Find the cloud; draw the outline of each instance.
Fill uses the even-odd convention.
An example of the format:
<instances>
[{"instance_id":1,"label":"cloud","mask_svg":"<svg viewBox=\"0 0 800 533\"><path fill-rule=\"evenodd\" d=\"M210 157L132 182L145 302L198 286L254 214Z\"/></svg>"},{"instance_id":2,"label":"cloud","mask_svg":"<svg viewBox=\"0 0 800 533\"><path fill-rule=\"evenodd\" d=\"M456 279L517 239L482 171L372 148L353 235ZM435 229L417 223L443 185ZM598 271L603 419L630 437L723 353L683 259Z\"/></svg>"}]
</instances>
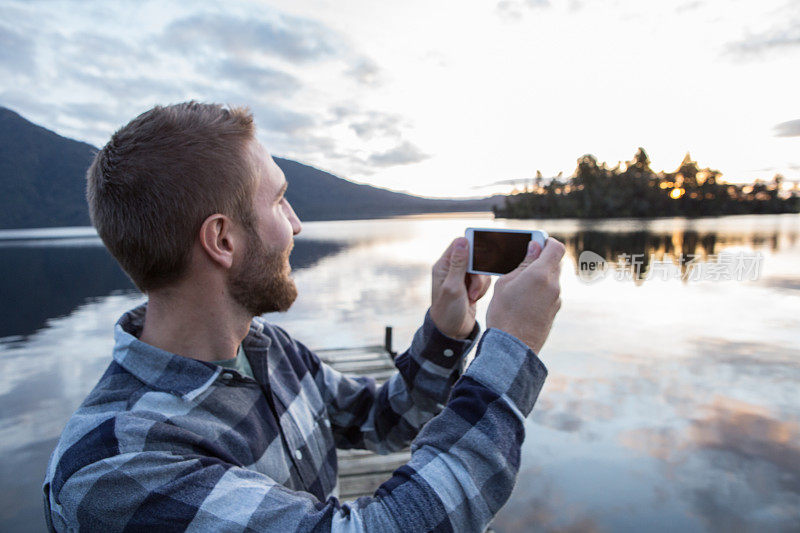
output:
<instances>
[{"instance_id":1,"label":"cloud","mask_svg":"<svg viewBox=\"0 0 800 533\"><path fill-rule=\"evenodd\" d=\"M373 60L356 51L345 36L314 20L268 11L247 19L231 15L220 16L209 13L202 13L178 19L169 24L158 39L162 48L180 57L195 62L198 71L207 65L226 81L241 86L241 91L250 100L259 98L258 93L286 96L294 94L304 88L304 81L279 64L285 61L304 69L303 64L339 62L345 64L344 75L360 84L379 85L381 69Z\"/></svg>"},{"instance_id":2,"label":"cloud","mask_svg":"<svg viewBox=\"0 0 800 533\"><path fill-rule=\"evenodd\" d=\"M780 172L784 172L788 169L789 170L800 170L800 164L796 163L787 162L784 166L773 166L757 168L752 169L748 172L773 172L775 171Z\"/></svg>"},{"instance_id":3,"label":"cloud","mask_svg":"<svg viewBox=\"0 0 800 533\"><path fill-rule=\"evenodd\" d=\"M675 13L682 13L695 10L699 8L704 5L704 2L699 0L693 0L680 5L675 8Z\"/></svg>"},{"instance_id":4,"label":"cloud","mask_svg":"<svg viewBox=\"0 0 800 533\"><path fill-rule=\"evenodd\" d=\"M776 137L793 137L800 136L800 119L793 120L781 123L774 126L775 134Z\"/></svg>"},{"instance_id":5,"label":"cloud","mask_svg":"<svg viewBox=\"0 0 800 533\"><path fill-rule=\"evenodd\" d=\"M294 111L271 103L266 104L257 102L249 106L254 115L259 139L271 154L304 162L319 162L329 159L329 154L336 152L337 148L337 143L335 138L327 133L326 129L321 127L316 115Z\"/></svg>"},{"instance_id":6,"label":"cloud","mask_svg":"<svg viewBox=\"0 0 800 533\"><path fill-rule=\"evenodd\" d=\"M710 413L704 417L693 420L689 430L694 445L698 447L728 452L739 457L744 461L761 460L772 464L783 474L781 482L786 488L795 492L800 490L800 446L797 441L800 437L800 427L795 421L782 419L762 407L734 400L730 398L718 399L704 410Z\"/></svg>"},{"instance_id":7,"label":"cloud","mask_svg":"<svg viewBox=\"0 0 800 533\"><path fill-rule=\"evenodd\" d=\"M0 67L16 74L23 73L31 73L30 71L35 70L36 63L34 42L29 38L23 36L4 26L0 26Z\"/></svg>"},{"instance_id":8,"label":"cloud","mask_svg":"<svg viewBox=\"0 0 800 533\"><path fill-rule=\"evenodd\" d=\"M305 62L316 61L337 55L343 51L345 46L341 38L325 26L310 19L277 14L269 19L248 19L204 13L176 20L165 29L162 41L167 47L186 53L203 49L221 49L232 55L263 54L294 62Z\"/></svg>"},{"instance_id":9,"label":"cloud","mask_svg":"<svg viewBox=\"0 0 800 533\"><path fill-rule=\"evenodd\" d=\"M38 39L47 49L60 51L54 57L53 69L36 77L36 84L47 85L55 82L80 88L76 95L83 93L90 96L41 109L37 117L44 125L74 134L76 123L83 123L85 132L76 136L82 140L97 142L108 135L107 131L98 139L97 132L109 130L150 106L193 99L252 105L261 129L282 134L289 144L292 136L315 124L310 115L290 109L282 97L290 96L302 87L301 81L289 73L263 63L265 58L237 54L235 46L221 46L211 54L202 48L209 43L199 34L212 28L210 20L199 15L168 26L166 32L139 36L136 41L129 42L115 36L83 31L70 34L42 27ZM228 19L216 19L216 24L231 23L232 27L215 35L222 42L240 32L245 32L244 44L254 44L257 39L274 39L273 53L288 58L311 57L333 48L319 43L328 33L320 31L316 42L306 34L319 26L311 23L302 24L291 18L292 30L280 33L277 22L269 35L256 35L267 23L252 23L249 37L243 26L248 26L248 21L232 22ZM0 39L24 59L25 42L11 32L2 32ZM21 110L33 108L21 95L4 94L7 103L20 105ZM163 46L166 36L196 52L187 54ZM187 42L189 20L197 20L197 43ZM29 72L30 66L20 65L17 70ZM94 105L94 102L113 102L113 105ZM0 54L7 53L4 45Z\"/></svg>"},{"instance_id":10,"label":"cloud","mask_svg":"<svg viewBox=\"0 0 800 533\"><path fill-rule=\"evenodd\" d=\"M486 187L490 186L499 185L516 185L516 184L528 182L532 178L515 178L513 179L509 179L499 180L485 185Z\"/></svg>"},{"instance_id":11,"label":"cloud","mask_svg":"<svg viewBox=\"0 0 800 533\"><path fill-rule=\"evenodd\" d=\"M725 367L738 374L779 376L785 378L800 378L800 349L787 347L777 344L766 342L743 342L711 337L698 337L693 340L698 354L705 363L712 362L715 368L721 368ZM763 283L770 283L767 279Z\"/></svg>"},{"instance_id":12,"label":"cloud","mask_svg":"<svg viewBox=\"0 0 800 533\"><path fill-rule=\"evenodd\" d=\"M104 145L113 131L133 117L117 109L113 109L106 103L93 102L89 103L56 103L43 101L35 94L12 90L0 92L0 105L16 111L26 119L52 130L66 137L98 146Z\"/></svg>"},{"instance_id":13,"label":"cloud","mask_svg":"<svg viewBox=\"0 0 800 533\"><path fill-rule=\"evenodd\" d=\"M496 6L495 12L502 18L513 21L520 19L523 15L520 3L510 0L501 0Z\"/></svg>"},{"instance_id":14,"label":"cloud","mask_svg":"<svg viewBox=\"0 0 800 533\"><path fill-rule=\"evenodd\" d=\"M359 113L359 110L357 105L351 102L349 102L333 106L329 109L329 113L333 116L333 121L337 122L345 118L353 116Z\"/></svg>"},{"instance_id":15,"label":"cloud","mask_svg":"<svg viewBox=\"0 0 800 533\"><path fill-rule=\"evenodd\" d=\"M248 9L246 16L233 9L219 14L204 6L169 16L156 25L143 24L136 14L129 20L130 31L98 22L119 17L118 9L106 4L92 4L75 16L83 22L77 25L64 11L70 9L66 4L52 10L35 3L21 5L12 18L0 17L0 103L27 114L37 123L66 135L98 145L105 143L112 131L152 105L194 100L249 106L255 115L259 137L271 152L299 159L322 162L335 160L343 163L341 170L366 176L383 167L413 163L430 157L414 145L403 141L403 129L408 126L401 116L371 109L360 102L364 93L382 82L383 69L346 35L317 20L285 14L271 8ZM375 145L349 151L336 139L349 129L360 139L375 141ZM320 71L333 73L330 83L348 91L341 100L335 89L321 88L316 80ZM33 69L37 56L43 68ZM35 88L50 87L51 91L39 92Z\"/></svg>"},{"instance_id":16,"label":"cloud","mask_svg":"<svg viewBox=\"0 0 800 533\"><path fill-rule=\"evenodd\" d=\"M475 189L490 187L501 185L520 185L531 184L535 183L536 178L530 177L526 177L522 178L517 178L505 179L496 181L486 184L473 187ZM548 183L555 179L559 178L560 176L554 177L543 177L542 182L544 184Z\"/></svg>"},{"instance_id":17,"label":"cloud","mask_svg":"<svg viewBox=\"0 0 800 533\"><path fill-rule=\"evenodd\" d=\"M367 113L363 119L352 123L348 126L362 139L367 140L380 136L387 137L400 137L400 126L402 122L402 116L372 111Z\"/></svg>"},{"instance_id":18,"label":"cloud","mask_svg":"<svg viewBox=\"0 0 800 533\"><path fill-rule=\"evenodd\" d=\"M344 71L346 75L365 85L379 85L381 69L375 61L357 52L343 35L312 19L292 16L275 12L262 18L242 18L205 13L191 16L174 21L165 30L161 40L168 47L186 54L196 52L204 55L208 52L216 53L221 50L230 57L258 57L267 56L295 63L308 63L326 60L342 60L350 66Z\"/></svg>"},{"instance_id":19,"label":"cloud","mask_svg":"<svg viewBox=\"0 0 800 533\"><path fill-rule=\"evenodd\" d=\"M50 118L56 114L56 106L49 103L43 102L34 94L14 88L0 91L0 106L6 107L18 113L28 120L39 123L45 117Z\"/></svg>"},{"instance_id":20,"label":"cloud","mask_svg":"<svg viewBox=\"0 0 800 533\"><path fill-rule=\"evenodd\" d=\"M569 0L568 4L568 8L570 12L576 12L582 10L585 6L587 2L584 0Z\"/></svg>"},{"instance_id":21,"label":"cloud","mask_svg":"<svg viewBox=\"0 0 800 533\"><path fill-rule=\"evenodd\" d=\"M143 101L151 104L183 99L185 92L185 87L182 83L158 77L152 77L145 75L128 75L116 76L110 73L103 73L80 71L73 71L70 77L71 81L81 82L88 87L105 91L111 98L132 101Z\"/></svg>"},{"instance_id":22,"label":"cloud","mask_svg":"<svg viewBox=\"0 0 800 533\"><path fill-rule=\"evenodd\" d=\"M81 117L82 120L92 123L110 123L113 127L119 121L109 121L110 117L114 117L115 113L109 106L101 102L72 102L61 104L58 108L59 112L71 117ZM126 117L118 117L125 121ZM133 117L128 117L128 120Z\"/></svg>"},{"instance_id":23,"label":"cloud","mask_svg":"<svg viewBox=\"0 0 800 533\"><path fill-rule=\"evenodd\" d=\"M229 80L239 84L248 91L257 91L261 93L277 93L285 96L296 92L301 86L300 81L289 73L272 68L258 65L235 58L227 58L219 63L216 72L221 78Z\"/></svg>"},{"instance_id":24,"label":"cloud","mask_svg":"<svg viewBox=\"0 0 800 533\"><path fill-rule=\"evenodd\" d=\"M58 51L54 57L60 71L67 72L76 69L101 71L105 73L129 72L131 66L151 66L159 60L158 55L148 46L148 42L133 44L124 41L114 35L91 32L78 32L71 34L65 34L58 31L43 32L39 31L40 37L49 49Z\"/></svg>"},{"instance_id":25,"label":"cloud","mask_svg":"<svg viewBox=\"0 0 800 533\"><path fill-rule=\"evenodd\" d=\"M360 83L367 85L379 85L380 81L380 67L370 58L363 57L355 62L357 63L345 72L348 75L355 79Z\"/></svg>"},{"instance_id":26,"label":"cloud","mask_svg":"<svg viewBox=\"0 0 800 533\"><path fill-rule=\"evenodd\" d=\"M800 448L797 443L800 436L800 428L797 421L756 403L749 403L730 397L714 395L709 403L687 402L692 411L686 418L687 426L651 424L619 433L619 441L624 446L662 461L671 486L675 488L679 498L690 503L696 516L702 519L710 530L728 531L744 524L754 530L778 530L791 522L792 515L784 514L783 510L794 509L791 503L800 489ZM737 363L733 376L757 376L762 360L761 343L742 343L733 349L752 360L752 366L739 368ZM797 353L780 354L783 347L765 344L768 356L782 357L791 365ZM712 346L698 354L698 362L709 354L720 354L719 346ZM704 368L715 368L717 373L729 371L712 363L697 363ZM794 376L776 372L780 380L790 384ZM668 385L665 381L661 392L666 394ZM666 396L671 405L676 399ZM691 375L696 369L688 368Z\"/></svg>"},{"instance_id":27,"label":"cloud","mask_svg":"<svg viewBox=\"0 0 800 533\"><path fill-rule=\"evenodd\" d=\"M524 0L520 1L514 0L502 0L497 3L495 10L498 16L507 20L519 20L524 14L524 10L542 9L551 7L551 4L549 0Z\"/></svg>"},{"instance_id":28,"label":"cloud","mask_svg":"<svg viewBox=\"0 0 800 533\"><path fill-rule=\"evenodd\" d=\"M241 53L260 52L294 61L305 61L316 60L333 54L335 47L326 40L327 31L321 31L318 25L304 19L289 20L280 18L273 21L266 21L254 19L244 19L231 16L219 16L205 13L173 21L164 31L163 43L174 49L184 52L196 51L202 47L220 48L229 53Z\"/></svg>"},{"instance_id":29,"label":"cloud","mask_svg":"<svg viewBox=\"0 0 800 533\"><path fill-rule=\"evenodd\" d=\"M540 412L535 421L540 425L568 433L580 432L584 427L586 421L572 413L561 411L549 410L544 412Z\"/></svg>"},{"instance_id":30,"label":"cloud","mask_svg":"<svg viewBox=\"0 0 800 533\"><path fill-rule=\"evenodd\" d=\"M373 176L376 172L376 167L368 162L355 150L342 149L325 153L325 158L334 161L340 161L335 167L343 169L337 174L343 176Z\"/></svg>"},{"instance_id":31,"label":"cloud","mask_svg":"<svg viewBox=\"0 0 800 533\"><path fill-rule=\"evenodd\" d=\"M386 167L416 163L420 162L430 157L418 148L408 141L403 141L402 143L384 152L373 153L367 160L371 164L380 167Z\"/></svg>"},{"instance_id":32,"label":"cloud","mask_svg":"<svg viewBox=\"0 0 800 533\"><path fill-rule=\"evenodd\" d=\"M313 117L309 114L298 112L273 104L267 105L255 104L250 106L255 117L257 125L260 130L268 130L288 135L301 133L311 127L316 123Z\"/></svg>"},{"instance_id":33,"label":"cloud","mask_svg":"<svg viewBox=\"0 0 800 533\"><path fill-rule=\"evenodd\" d=\"M797 291L800 295L800 279L786 276L771 276L766 278L762 278L759 282L769 287L781 290L784 295L788 293L782 291Z\"/></svg>"},{"instance_id":34,"label":"cloud","mask_svg":"<svg viewBox=\"0 0 800 533\"><path fill-rule=\"evenodd\" d=\"M730 43L725 47L725 53L740 59L748 59L758 57L770 52L792 50L800 47L800 23L796 20L791 23L783 27L775 28L758 34L750 35L738 41Z\"/></svg>"}]
</instances>

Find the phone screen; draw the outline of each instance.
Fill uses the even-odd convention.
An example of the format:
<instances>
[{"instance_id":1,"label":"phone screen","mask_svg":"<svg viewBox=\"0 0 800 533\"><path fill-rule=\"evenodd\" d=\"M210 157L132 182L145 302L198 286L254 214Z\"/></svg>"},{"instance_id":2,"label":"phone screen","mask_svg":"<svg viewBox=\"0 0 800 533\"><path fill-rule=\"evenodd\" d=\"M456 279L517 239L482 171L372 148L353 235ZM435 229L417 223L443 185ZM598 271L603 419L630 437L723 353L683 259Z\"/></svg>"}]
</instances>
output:
<instances>
[{"instance_id":1,"label":"phone screen","mask_svg":"<svg viewBox=\"0 0 800 533\"><path fill-rule=\"evenodd\" d=\"M473 246L472 269L478 271L505 274L515 269L525 258L528 245L531 239L531 234L526 232L514 232L484 231L474 230L473 235Z\"/></svg>"}]
</instances>

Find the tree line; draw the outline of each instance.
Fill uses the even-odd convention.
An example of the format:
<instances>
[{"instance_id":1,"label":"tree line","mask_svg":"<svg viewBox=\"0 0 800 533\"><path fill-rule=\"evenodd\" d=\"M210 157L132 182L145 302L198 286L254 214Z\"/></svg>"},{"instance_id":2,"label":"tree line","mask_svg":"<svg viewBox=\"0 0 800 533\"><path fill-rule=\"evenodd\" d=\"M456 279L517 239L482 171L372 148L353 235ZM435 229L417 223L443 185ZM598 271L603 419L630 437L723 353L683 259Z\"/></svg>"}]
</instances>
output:
<instances>
[{"instance_id":1,"label":"tree line","mask_svg":"<svg viewBox=\"0 0 800 533\"><path fill-rule=\"evenodd\" d=\"M540 172L531 186L526 185L525 190L505 197L504 206L493 208L495 216L507 218L591 218L685 216L690 217L714 215L800 213L800 195L796 189L790 192L782 190L783 177L778 173L769 184L759 180L752 184L733 184L720 182L721 171L701 167L687 154L677 171L669 173L652 171L646 150L639 148L633 160L611 168L605 163L599 163L595 156L588 154L579 158L575 175L562 182L560 175L545 185Z\"/></svg>"}]
</instances>

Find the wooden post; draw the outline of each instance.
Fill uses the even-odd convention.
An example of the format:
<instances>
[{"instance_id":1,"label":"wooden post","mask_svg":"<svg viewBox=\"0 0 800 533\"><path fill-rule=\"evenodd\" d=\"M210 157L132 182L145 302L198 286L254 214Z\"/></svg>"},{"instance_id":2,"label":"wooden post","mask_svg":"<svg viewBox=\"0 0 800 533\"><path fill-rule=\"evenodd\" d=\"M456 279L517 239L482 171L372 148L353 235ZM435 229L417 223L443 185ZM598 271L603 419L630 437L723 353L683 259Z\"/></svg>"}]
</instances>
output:
<instances>
[{"instance_id":1,"label":"wooden post","mask_svg":"<svg viewBox=\"0 0 800 533\"><path fill-rule=\"evenodd\" d=\"M392 326L386 326L385 331L385 342L384 347L387 352L390 356L393 361L397 354L392 348Z\"/></svg>"}]
</instances>

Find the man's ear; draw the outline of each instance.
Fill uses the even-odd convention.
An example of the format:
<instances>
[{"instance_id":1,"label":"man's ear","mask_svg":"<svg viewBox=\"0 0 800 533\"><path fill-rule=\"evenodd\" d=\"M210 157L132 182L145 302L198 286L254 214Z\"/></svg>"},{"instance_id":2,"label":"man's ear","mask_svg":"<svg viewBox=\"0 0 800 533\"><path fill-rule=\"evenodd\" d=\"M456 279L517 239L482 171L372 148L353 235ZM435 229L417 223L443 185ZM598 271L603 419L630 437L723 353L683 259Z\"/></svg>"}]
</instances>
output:
<instances>
[{"instance_id":1,"label":"man's ear","mask_svg":"<svg viewBox=\"0 0 800 533\"><path fill-rule=\"evenodd\" d=\"M238 243L234 230L234 226L230 218L222 214L212 214L203 223L199 232L199 241L202 248L206 255L214 262L226 269L230 269L233 263L234 255L234 250Z\"/></svg>"}]
</instances>

